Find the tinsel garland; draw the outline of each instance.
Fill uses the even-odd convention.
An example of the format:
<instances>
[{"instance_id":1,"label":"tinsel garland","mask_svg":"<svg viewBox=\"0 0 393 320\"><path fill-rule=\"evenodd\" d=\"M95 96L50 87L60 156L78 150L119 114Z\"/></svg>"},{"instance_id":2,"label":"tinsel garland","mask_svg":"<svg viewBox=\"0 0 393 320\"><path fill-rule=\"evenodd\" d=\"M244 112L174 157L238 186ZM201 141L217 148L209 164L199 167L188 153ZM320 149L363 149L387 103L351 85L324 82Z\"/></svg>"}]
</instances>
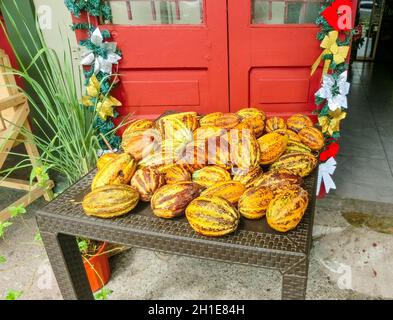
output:
<instances>
[{"instance_id":1,"label":"tinsel garland","mask_svg":"<svg viewBox=\"0 0 393 320\"><path fill-rule=\"evenodd\" d=\"M111 8L107 1L101 0L63 0L68 9L75 17L79 18L82 12L86 12L88 15L96 17L102 17L105 22L112 22L112 15ZM104 120L97 116L94 125L94 127L97 131L99 141L102 148L106 150L107 146L100 135L102 134L113 149L119 149L120 143L120 139L113 131L115 127L112 119L117 118L118 114L116 111L113 118L109 117L105 120ZM88 38L80 41L80 45L90 51L96 56L100 56L105 59L107 58L107 52L101 47L94 44L90 39L91 36L97 26L92 25L88 23L76 23L71 26L73 31L78 30L86 30L89 36ZM113 86L112 80L109 74L99 71L96 76L101 85L101 93L108 96ZM88 85L90 79L94 73L94 65L84 68L85 85ZM104 40L108 39L112 36L108 30L101 30L101 33ZM117 48L116 53L121 56L121 51Z\"/></svg>"}]
</instances>

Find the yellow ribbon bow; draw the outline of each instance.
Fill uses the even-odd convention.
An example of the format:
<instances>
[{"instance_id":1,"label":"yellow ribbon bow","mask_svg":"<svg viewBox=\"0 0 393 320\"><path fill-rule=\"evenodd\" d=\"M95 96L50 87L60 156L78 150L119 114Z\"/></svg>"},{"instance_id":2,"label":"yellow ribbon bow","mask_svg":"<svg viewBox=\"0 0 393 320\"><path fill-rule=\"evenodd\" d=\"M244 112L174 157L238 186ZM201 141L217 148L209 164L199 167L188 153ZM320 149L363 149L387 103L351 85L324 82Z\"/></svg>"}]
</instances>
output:
<instances>
[{"instance_id":1,"label":"yellow ribbon bow","mask_svg":"<svg viewBox=\"0 0 393 320\"><path fill-rule=\"evenodd\" d=\"M325 133L327 132L330 136L333 136L333 133L336 132L340 131L340 121L346 118L346 112L344 112L340 109L337 109L337 110L333 112L329 112L329 116L323 116L318 118L319 125L322 127L322 132Z\"/></svg>"},{"instance_id":2,"label":"yellow ribbon bow","mask_svg":"<svg viewBox=\"0 0 393 320\"><path fill-rule=\"evenodd\" d=\"M333 54L333 61L337 64L343 63L348 55L349 50L349 46L338 46L337 41L339 35L338 31L330 31L324 38L321 43L320 47L324 49L320 56L317 59L312 66L311 71L311 75L313 75L319 65L321 61L323 56L327 54ZM328 71L331 63L331 59L326 59L324 65L323 70L323 74L326 74Z\"/></svg>"},{"instance_id":3,"label":"yellow ribbon bow","mask_svg":"<svg viewBox=\"0 0 393 320\"><path fill-rule=\"evenodd\" d=\"M111 96L107 97L105 97L101 95L102 101L101 101L97 103L96 110L101 119L106 120L108 116L113 117L114 115L114 107L117 107L123 105L120 101L115 98Z\"/></svg>"}]
</instances>

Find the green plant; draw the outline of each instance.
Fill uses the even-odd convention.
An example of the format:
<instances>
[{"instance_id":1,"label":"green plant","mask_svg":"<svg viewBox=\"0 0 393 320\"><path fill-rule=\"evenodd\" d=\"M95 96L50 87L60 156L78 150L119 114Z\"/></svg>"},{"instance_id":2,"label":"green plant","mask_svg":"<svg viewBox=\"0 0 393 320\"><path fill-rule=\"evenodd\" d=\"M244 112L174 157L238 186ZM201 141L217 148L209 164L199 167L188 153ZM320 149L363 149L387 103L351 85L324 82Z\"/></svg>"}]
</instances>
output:
<instances>
[{"instance_id":1,"label":"green plant","mask_svg":"<svg viewBox=\"0 0 393 320\"><path fill-rule=\"evenodd\" d=\"M79 103L82 92L83 83L80 69L75 71L72 60L71 46L69 41L64 41L66 48L62 57L58 56L55 51L47 47L37 24L37 32L41 38L38 44L30 31L23 15L13 16L5 9L6 14L31 60L29 64L24 63L17 53L20 70L10 69L6 73L22 78L27 86L33 90L34 97L22 88L18 89L27 96L30 105L37 116L32 119L35 129L35 134L22 129L22 134L29 140L36 144L40 151L41 156L39 160L42 165L34 169L33 176L47 176L47 170L51 169L66 177L70 185L86 174L94 167L97 159L97 151L100 147L96 131L93 124L97 116L94 107L88 108L84 107ZM24 168L31 166L26 155L16 154L25 158L14 167L1 171L2 175L8 175L17 169ZM29 49L28 42L34 42L36 47L34 53ZM28 30L27 34L22 34L22 30ZM38 77L34 74L33 70L38 73ZM6 33L4 25L1 25ZM12 45L12 39L8 39Z\"/></svg>"},{"instance_id":2,"label":"green plant","mask_svg":"<svg viewBox=\"0 0 393 320\"><path fill-rule=\"evenodd\" d=\"M111 295L113 292L114 291L107 288L103 287L100 291L97 292L94 296L96 300L107 300L109 295Z\"/></svg>"},{"instance_id":3,"label":"green plant","mask_svg":"<svg viewBox=\"0 0 393 320\"><path fill-rule=\"evenodd\" d=\"M6 259L4 256L0 256L0 264L2 264L6 263L7 260Z\"/></svg>"},{"instance_id":4,"label":"green plant","mask_svg":"<svg viewBox=\"0 0 393 320\"><path fill-rule=\"evenodd\" d=\"M22 296L23 292L24 291L21 291L9 290L6 295L5 300L16 300L20 297Z\"/></svg>"},{"instance_id":5,"label":"green plant","mask_svg":"<svg viewBox=\"0 0 393 320\"><path fill-rule=\"evenodd\" d=\"M4 235L5 230L13 224L12 222L6 221L4 222L0 222L0 237L3 237Z\"/></svg>"}]
</instances>

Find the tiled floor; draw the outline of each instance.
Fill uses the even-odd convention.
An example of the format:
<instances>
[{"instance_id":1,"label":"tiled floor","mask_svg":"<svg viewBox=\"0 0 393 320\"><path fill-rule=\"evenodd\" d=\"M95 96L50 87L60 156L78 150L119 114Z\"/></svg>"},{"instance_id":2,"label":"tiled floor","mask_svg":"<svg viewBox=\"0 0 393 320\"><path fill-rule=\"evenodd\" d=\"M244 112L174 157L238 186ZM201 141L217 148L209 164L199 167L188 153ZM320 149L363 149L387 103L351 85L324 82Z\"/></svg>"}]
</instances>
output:
<instances>
[{"instance_id":1,"label":"tiled floor","mask_svg":"<svg viewBox=\"0 0 393 320\"><path fill-rule=\"evenodd\" d=\"M347 118L343 123L342 130L341 151L337 159L338 164L334 179L337 185L337 190L331 193L341 197L393 203L393 65L355 62L352 67L351 74L351 90L349 96L349 106Z\"/></svg>"}]
</instances>

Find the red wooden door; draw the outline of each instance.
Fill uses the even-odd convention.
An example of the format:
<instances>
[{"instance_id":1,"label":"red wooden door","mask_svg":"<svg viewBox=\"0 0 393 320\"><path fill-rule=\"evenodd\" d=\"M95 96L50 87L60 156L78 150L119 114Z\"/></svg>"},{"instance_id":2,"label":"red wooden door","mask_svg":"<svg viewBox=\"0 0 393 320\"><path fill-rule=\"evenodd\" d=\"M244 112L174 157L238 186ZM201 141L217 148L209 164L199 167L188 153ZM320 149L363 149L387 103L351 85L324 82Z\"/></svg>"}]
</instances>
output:
<instances>
[{"instance_id":1,"label":"red wooden door","mask_svg":"<svg viewBox=\"0 0 393 320\"><path fill-rule=\"evenodd\" d=\"M208 112L210 110L229 111L228 76L228 62L226 0L163 0L159 1L141 0L129 0L125 1L113 0L110 3L115 17L120 17L121 24L106 25L101 27L111 31L113 40L123 52L123 58L120 62L121 85L114 94L123 102L123 107L118 109L122 115L132 113L138 116L147 116L153 118L167 110ZM164 4L166 8L166 13L164 17L160 16ZM174 7L173 16L167 11ZM193 19L186 18L192 15ZM149 11L144 10L149 6Z\"/></svg>"},{"instance_id":2,"label":"red wooden door","mask_svg":"<svg viewBox=\"0 0 393 320\"><path fill-rule=\"evenodd\" d=\"M320 43L316 38L317 32L321 29L314 23L323 1L317 0L228 0L230 87L230 110L235 111L242 107L249 106L261 108L271 115L288 116L293 113L298 112L310 115L315 108L314 101L314 94L320 86L321 68L311 77L309 69L321 52ZM356 8L355 0L352 7Z\"/></svg>"}]
</instances>

